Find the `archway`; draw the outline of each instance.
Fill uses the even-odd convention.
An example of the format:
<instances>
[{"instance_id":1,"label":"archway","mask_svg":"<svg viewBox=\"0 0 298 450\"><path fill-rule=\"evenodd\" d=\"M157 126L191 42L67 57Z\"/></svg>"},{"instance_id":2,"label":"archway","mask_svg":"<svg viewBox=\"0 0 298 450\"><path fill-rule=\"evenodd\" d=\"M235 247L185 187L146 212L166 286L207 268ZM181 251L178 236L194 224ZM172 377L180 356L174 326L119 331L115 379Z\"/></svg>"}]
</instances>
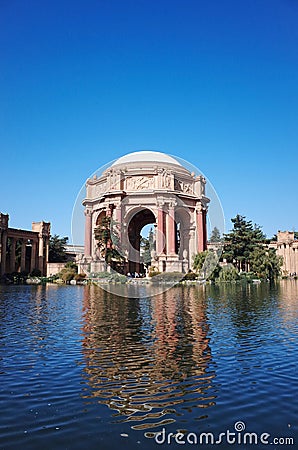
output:
<instances>
[{"instance_id":1,"label":"archway","mask_svg":"<svg viewBox=\"0 0 298 450\"><path fill-rule=\"evenodd\" d=\"M155 224L156 220L155 216L151 210L147 208L142 208L137 211L131 218L128 225L129 256L128 259L128 272L131 274L141 274L145 273L144 265L141 260L140 256L141 232L144 226L151 224Z\"/></svg>"}]
</instances>

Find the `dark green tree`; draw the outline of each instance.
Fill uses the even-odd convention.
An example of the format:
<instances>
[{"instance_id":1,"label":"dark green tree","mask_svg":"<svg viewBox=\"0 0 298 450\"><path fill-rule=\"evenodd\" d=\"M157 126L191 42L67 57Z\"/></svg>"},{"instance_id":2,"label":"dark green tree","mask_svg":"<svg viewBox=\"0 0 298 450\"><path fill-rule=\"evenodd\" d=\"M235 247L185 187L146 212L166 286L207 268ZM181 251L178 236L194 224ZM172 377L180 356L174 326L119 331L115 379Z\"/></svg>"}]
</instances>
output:
<instances>
[{"instance_id":1,"label":"dark green tree","mask_svg":"<svg viewBox=\"0 0 298 450\"><path fill-rule=\"evenodd\" d=\"M222 240L220 232L218 228L216 227L214 227L211 233L209 241L212 243L214 243L221 242Z\"/></svg>"},{"instance_id":2,"label":"dark green tree","mask_svg":"<svg viewBox=\"0 0 298 450\"><path fill-rule=\"evenodd\" d=\"M148 268L151 264L151 251L154 250L154 236L152 228L151 228L148 235L148 238L141 237L141 239L140 246L142 250L142 256L143 264Z\"/></svg>"},{"instance_id":3,"label":"dark green tree","mask_svg":"<svg viewBox=\"0 0 298 450\"><path fill-rule=\"evenodd\" d=\"M250 270L259 278L267 279L272 280L280 276L281 272L281 267L283 262L283 258L277 255L275 248L268 248L264 246L256 246L250 256Z\"/></svg>"},{"instance_id":4,"label":"dark green tree","mask_svg":"<svg viewBox=\"0 0 298 450\"><path fill-rule=\"evenodd\" d=\"M248 271L251 254L255 248L261 246L264 241L265 243L265 236L259 225L253 225L252 221L247 221L245 216L238 215L231 220L233 224L233 228L230 233L224 235L224 243L223 256L228 262L232 263L240 270Z\"/></svg>"},{"instance_id":5,"label":"dark green tree","mask_svg":"<svg viewBox=\"0 0 298 450\"><path fill-rule=\"evenodd\" d=\"M215 251L206 250L195 255L193 263L193 268L202 278L213 280L215 276L219 273L220 269L218 263L219 257Z\"/></svg>"},{"instance_id":6,"label":"dark green tree","mask_svg":"<svg viewBox=\"0 0 298 450\"><path fill-rule=\"evenodd\" d=\"M206 249L205 251L198 253L194 256L193 265L193 269L197 272L201 271L203 267L205 260L207 256L208 252Z\"/></svg>"},{"instance_id":7,"label":"dark green tree","mask_svg":"<svg viewBox=\"0 0 298 450\"><path fill-rule=\"evenodd\" d=\"M94 231L94 236L97 242L97 245L99 249L102 256L106 259L107 254L108 254L107 250L112 247L111 232L111 217L105 216L103 216L100 221L100 222Z\"/></svg>"},{"instance_id":8,"label":"dark green tree","mask_svg":"<svg viewBox=\"0 0 298 450\"><path fill-rule=\"evenodd\" d=\"M107 216L103 216L94 231L94 235L99 249L101 254L104 258L107 263L117 270L122 268L118 267L119 263L123 263L124 258L118 250L119 246L119 235L118 237L116 222L113 221L111 217Z\"/></svg>"},{"instance_id":9,"label":"dark green tree","mask_svg":"<svg viewBox=\"0 0 298 450\"><path fill-rule=\"evenodd\" d=\"M67 261L68 257L66 252L65 249L68 239L68 237L64 237L62 238L55 234L55 235L51 236L49 242L49 262L63 262Z\"/></svg>"}]
</instances>

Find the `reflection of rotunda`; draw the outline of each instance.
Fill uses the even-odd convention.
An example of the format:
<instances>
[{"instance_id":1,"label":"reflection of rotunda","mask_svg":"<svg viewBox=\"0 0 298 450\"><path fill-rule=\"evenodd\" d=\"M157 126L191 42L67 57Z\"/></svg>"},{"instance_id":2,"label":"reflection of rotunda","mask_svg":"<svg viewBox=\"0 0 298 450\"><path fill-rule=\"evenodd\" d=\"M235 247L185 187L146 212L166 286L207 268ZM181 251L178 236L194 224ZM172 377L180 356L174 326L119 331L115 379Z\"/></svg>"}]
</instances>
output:
<instances>
[{"instance_id":1,"label":"reflection of rotunda","mask_svg":"<svg viewBox=\"0 0 298 450\"><path fill-rule=\"evenodd\" d=\"M151 252L152 258L151 265L156 266L160 272L186 272L190 267L195 254L206 249L207 238L206 225L206 218L208 199L205 195L205 188L206 180L202 175L195 176L176 159L163 153L148 151L142 151L123 156L117 160L98 177L96 176L86 182L86 197L83 202L86 220L85 227L85 247L84 258L86 264L90 265L90 270L94 272L104 270L104 260L98 249L94 234L94 230L102 223L103 217L110 218L112 239L110 245L116 247L125 260L123 269L125 273L141 271L140 248L140 234L143 227L153 223L155 244Z\"/></svg>"}]
</instances>

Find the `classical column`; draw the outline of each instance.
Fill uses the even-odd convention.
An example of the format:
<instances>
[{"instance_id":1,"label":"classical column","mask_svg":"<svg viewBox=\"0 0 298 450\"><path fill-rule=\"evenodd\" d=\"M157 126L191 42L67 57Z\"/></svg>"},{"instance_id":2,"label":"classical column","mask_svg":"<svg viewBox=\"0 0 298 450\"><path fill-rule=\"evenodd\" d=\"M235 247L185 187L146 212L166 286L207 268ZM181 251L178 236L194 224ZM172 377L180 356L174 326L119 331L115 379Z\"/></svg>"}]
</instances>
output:
<instances>
[{"instance_id":1,"label":"classical column","mask_svg":"<svg viewBox=\"0 0 298 450\"><path fill-rule=\"evenodd\" d=\"M112 209L111 205L109 205L106 211L106 217L111 218L112 218ZM107 247L108 249L112 248L112 239L109 239L107 243ZM111 232L111 224L112 220L110 223L110 234Z\"/></svg>"},{"instance_id":2,"label":"classical column","mask_svg":"<svg viewBox=\"0 0 298 450\"><path fill-rule=\"evenodd\" d=\"M87 257L91 257L91 250L92 232L92 213L90 210L86 209L85 210L85 239L84 256Z\"/></svg>"},{"instance_id":3,"label":"classical column","mask_svg":"<svg viewBox=\"0 0 298 450\"><path fill-rule=\"evenodd\" d=\"M203 206L201 205L200 204L196 211L197 213L197 219L196 217L197 225L197 237L198 241L197 244L198 252L202 252L207 249L206 234L206 211L203 210Z\"/></svg>"},{"instance_id":4,"label":"classical column","mask_svg":"<svg viewBox=\"0 0 298 450\"><path fill-rule=\"evenodd\" d=\"M5 229L2 233L1 252L1 274L2 276L5 272L6 274L6 260L7 242L7 232Z\"/></svg>"},{"instance_id":5,"label":"classical column","mask_svg":"<svg viewBox=\"0 0 298 450\"><path fill-rule=\"evenodd\" d=\"M10 272L15 272L15 260L16 244L16 240L15 238L11 238L12 242L11 241L11 246L10 263Z\"/></svg>"},{"instance_id":6,"label":"classical column","mask_svg":"<svg viewBox=\"0 0 298 450\"><path fill-rule=\"evenodd\" d=\"M21 253L21 264L20 271L25 271L26 267L25 259L26 253L26 243L24 239L22 240Z\"/></svg>"},{"instance_id":7,"label":"classical column","mask_svg":"<svg viewBox=\"0 0 298 450\"><path fill-rule=\"evenodd\" d=\"M34 241L32 241L31 253L30 270L31 271L37 268L36 261L36 244L38 244Z\"/></svg>"},{"instance_id":8,"label":"classical column","mask_svg":"<svg viewBox=\"0 0 298 450\"><path fill-rule=\"evenodd\" d=\"M172 255L176 254L175 253L175 213L174 204L170 204L168 209L167 220L167 230L166 234L167 242L167 254Z\"/></svg>"},{"instance_id":9,"label":"classical column","mask_svg":"<svg viewBox=\"0 0 298 450\"><path fill-rule=\"evenodd\" d=\"M157 255L160 255L165 253L165 238L164 219L164 215L163 204L160 203L158 206L157 223L157 236L156 247Z\"/></svg>"},{"instance_id":10,"label":"classical column","mask_svg":"<svg viewBox=\"0 0 298 450\"><path fill-rule=\"evenodd\" d=\"M114 214L115 212L115 222L113 225L112 233L113 231L116 235L116 241L118 245L118 249L119 251L122 246L122 213L121 204L119 204L115 209Z\"/></svg>"}]
</instances>

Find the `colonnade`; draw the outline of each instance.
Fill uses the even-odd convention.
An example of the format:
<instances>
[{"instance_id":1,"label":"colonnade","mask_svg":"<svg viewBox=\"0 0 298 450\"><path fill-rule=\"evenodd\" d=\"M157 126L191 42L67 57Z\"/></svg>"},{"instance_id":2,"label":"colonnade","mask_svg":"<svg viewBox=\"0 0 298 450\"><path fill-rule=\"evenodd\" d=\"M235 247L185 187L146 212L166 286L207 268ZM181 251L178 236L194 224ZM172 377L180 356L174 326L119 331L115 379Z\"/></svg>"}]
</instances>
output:
<instances>
[{"instance_id":1,"label":"colonnade","mask_svg":"<svg viewBox=\"0 0 298 450\"><path fill-rule=\"evenodd\" d=\"M45 222L32 222L32 231L10 228L8 227L9 215L0 213L0 276L15 272L31 272L35 269L40 271L42 275L46 275L46 265L48 261L50 230L50 224Z\"/></svg>"}]
</instances>

